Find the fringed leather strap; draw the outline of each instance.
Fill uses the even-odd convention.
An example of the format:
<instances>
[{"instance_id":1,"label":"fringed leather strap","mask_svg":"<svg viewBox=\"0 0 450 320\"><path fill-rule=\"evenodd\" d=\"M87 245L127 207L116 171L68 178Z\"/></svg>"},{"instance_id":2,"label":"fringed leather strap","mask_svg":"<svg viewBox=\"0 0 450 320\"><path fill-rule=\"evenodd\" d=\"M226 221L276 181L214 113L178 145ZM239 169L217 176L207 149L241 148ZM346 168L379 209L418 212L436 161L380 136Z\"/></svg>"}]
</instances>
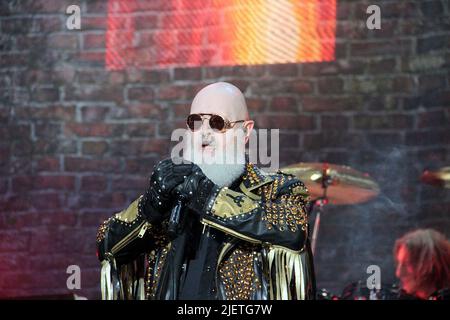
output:
<instances>
[{"instance_id":1,"label":"fringed leather strap","mask_svg":"<svg viewBox=\"0 0 450 320\"><path fill-rule=\"evenodd\" d=\"M299 252L280 247L273 246L269 249L267 258L268 258L270 281L269 295L271 300L287 300L292 299L291 284L292 284L295 291L296 299L303 300L305 299L305 276L302 256L302 252Z\"/></svg>"}]
</instances>

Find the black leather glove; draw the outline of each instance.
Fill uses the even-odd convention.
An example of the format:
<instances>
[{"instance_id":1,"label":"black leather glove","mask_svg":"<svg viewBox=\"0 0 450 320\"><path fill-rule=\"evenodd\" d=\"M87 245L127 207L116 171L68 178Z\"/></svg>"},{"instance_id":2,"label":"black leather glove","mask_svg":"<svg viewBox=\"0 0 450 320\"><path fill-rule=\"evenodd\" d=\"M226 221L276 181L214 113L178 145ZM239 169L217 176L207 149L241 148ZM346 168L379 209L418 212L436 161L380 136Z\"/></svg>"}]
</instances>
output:
<instances>
[{"instance_id":1,"label":"black leather glove","mask_svg":"<svg viewBox=\"0 0 450 320\"><path fill-rule=\"evenodd\" d=\"M206 211L206 203L210 197L211 194L219 187L213 183L202 171L199 166L193 164L192 173L179 185L175 188L174 193L177 197L182 196L185 204L197 214L201 219Z\"/></svg>"},{"instance_id":2,"label":"black leather glove","mask_svg":"<svg viewBox=\"0 0 450 320\"><path fill-rule=\"evenodd\" d=\"M150 223L158 223L168 217L169 213L169 209L173 204L174 196L173 192L176 186L180 185L187 177L191 175L194 164L189 163L174 164L170 158L160 162L155 168L150 179L150 184L142 202L142 213Z\"/></svg>"}]
</instances>

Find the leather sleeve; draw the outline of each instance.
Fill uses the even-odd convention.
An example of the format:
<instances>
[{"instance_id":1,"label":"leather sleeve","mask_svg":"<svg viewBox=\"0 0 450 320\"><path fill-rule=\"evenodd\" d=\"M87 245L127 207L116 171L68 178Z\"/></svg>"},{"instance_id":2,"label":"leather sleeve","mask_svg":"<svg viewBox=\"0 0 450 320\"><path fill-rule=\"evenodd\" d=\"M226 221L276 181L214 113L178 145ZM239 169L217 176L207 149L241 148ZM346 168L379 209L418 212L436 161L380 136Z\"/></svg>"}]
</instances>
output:
<instances>
[{"instance_id":1,"label":"leather sleeve","mask_svg":"<svg viewBox=\"0 0 450 320\"><path fill-rule=\"evenodd\" d=\"M122 264L130 262L143 252L149 250L155 243L159 237L164 236L164 224L158 225L157 229L140 214L138 209L143 198L142 196L130 204L128 208L114 215L101 224L97 233L97 255L100 261L113 258L117 264Z\"/></svg>"},{"instance_id":2,"label":"leather sleeve","mask_svg":"<svg viewBox=\"0 0 450 320\"><path fill-rule=\"evenodd\" d=\"M261 190L260 195L234 191L227 188L215 188L207 201L205 209L206 213L202 219L203 223L250 242L257 243L266 243L297 251L301 251L306 243L308 227L306 204L308 200L308 193L306 188L300 180L280 174L273 182L264 186Z\"/></svg>"}]
</instances>

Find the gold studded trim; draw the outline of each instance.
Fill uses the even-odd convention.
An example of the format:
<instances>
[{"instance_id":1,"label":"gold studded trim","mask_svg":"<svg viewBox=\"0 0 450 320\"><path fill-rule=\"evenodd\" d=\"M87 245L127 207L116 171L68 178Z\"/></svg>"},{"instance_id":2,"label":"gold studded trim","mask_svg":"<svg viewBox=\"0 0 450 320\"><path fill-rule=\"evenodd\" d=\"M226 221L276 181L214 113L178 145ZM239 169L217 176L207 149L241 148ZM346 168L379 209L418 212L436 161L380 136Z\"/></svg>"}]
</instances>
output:
<instances>
[{"instance_id":1,"label":"gold studded trim","mask_svg":"<svg viewBox=\"0 0 450 320\"><path fill-rule=\"evenodd\" d=\"M261 241L247 236L237 232L231 229L218 224L211 221L204 217L201 221L202 224L207 225L221 231L246 241L253 243L261 243Z\"/></svg>"},{"instance_id":2,"label":"gold studded trim","mask_svg":"<svg viewBox=\"0 0 450 320\"><path fill-rule=\"evenodd\" d=\"M229 189L225 187L221 189L216 198L213 206L211 210L211 215L224 219L231 218L237 216L248 213L255 209L259 207L258 203L248 198L247 196Z\"/></svg>"},{"instance_id":3,"label":"gold studded trim","mask_svg":"<svg viewBox=\"0 0 450 320\"><path fill-rule=\"evenodd\" d=\"M308 227L308 218L304 208L304 205L299 197L283 195L282 197L275 202L267 202L264 204L265 208L262 219L266 224L267 229L277 228L281 231L289 230L292 232L296 232L300 228L304 231L306 231Z\"/></svg>"},{"instance_id":4,"label":"gold studded trim","mask_svg":"<svg viewBox=\"0 0 450 320\"><path fill-rule=\"evenodd\" d=\"M108 232L109 227L109 223L112 219L113 218L108 218L99 226L96 237L96 242L99 243L104 240L107 230Z\"/></svg>"},{"instance_id":5,"label":"gold studded trim","mask_svg":"<svg viewBox=\"0 0 450 320\"><path fill-rule=\"evenodd\" d=\"M258 251L255 245L243 244L235 249L223 260L218 269L219 274L219 278L222 282L227 300L248 300L252 298L253 293L261 288L261 284L255 272L254 265L255 262L258 258Z\"/></svg>"},{"instance_id":6,"label":"gold studded trim","mask_svg":"<svg viewBox=\"0 0 450 320\"><path fill-rule=\"evenodd\" d=\"M110 252L113 256L121 250L131 242L138 238L142 238L147 230L151 228L151 224L146 221L142 221L137 227L130 232L122 239L113 246Z\"/></svg>"},{"instance_id":7,"label":"gold studded trim","mask_svg":"<svg viewBox=\"0 0 450 320\"><path fill-rule=\"evenodd\" d=\"M143 197L142 194L139 198L134 201L124 210L114 215L114 219L120 222L130 226L134 224L134 222L138 220L137 219L139 215L138 213L138 209L139 203Z\"/></svg>"},{"instance_id":8,"label":"gold studded trim","mask_svg":"<svg viewBox=\"0 0 450 320\"><path fill-rule=\"evenodd\" d=\"M168 254L171 248L171 243L169 242L157 253L153 250L148 256L148 266L147 271L145 289L146 287L146 299L155 299L156 297L157 289L161 274L162 269L164 265Z\"/></svg>"}]
</instances>

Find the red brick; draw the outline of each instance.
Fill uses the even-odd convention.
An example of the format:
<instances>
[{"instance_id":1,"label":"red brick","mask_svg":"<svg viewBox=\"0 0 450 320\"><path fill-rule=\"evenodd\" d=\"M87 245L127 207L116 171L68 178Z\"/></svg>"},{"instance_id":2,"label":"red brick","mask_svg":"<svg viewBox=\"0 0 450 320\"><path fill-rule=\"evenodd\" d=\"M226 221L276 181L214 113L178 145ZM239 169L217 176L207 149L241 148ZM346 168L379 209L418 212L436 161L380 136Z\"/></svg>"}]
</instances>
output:
<instances>
[{"instance_id":1,"label":"red brick","mask_svg":"<svg viewBox=\"0 0 450 320\"><path fill-rule=\"evenodd\" d=\"M350 51L352 56L371 56L392 54L401 55L412 54L412 42L408 39L409 40L389 41L366 41L358 43L352 43L350 47Z\"/></svg>"},{"instance_id":2,"label":"red brick","mask_svg":"<svg viewBox=\"0 0 450 320\"><path fill-rule=\"evenodd\" d=\"M82 120L83 123L90 122L99 122L104 121L107 117L110 111L110 107L105 107L97 106L93 107L89 106L90 107L83 107L81 108Z\"/></svg>"},{"instance_id":3,"label":"red brick","mask_svg":"<svg viewBox=\"0 0 450 320\"><path fill-rule=\"evenodd\" d=\"M447 114L442 110L437 110L435 111L431 111L419 113L417 115L417 127L421 129L423 128L427 128L444 127L449 124L450 120Z\"/></svg>"},{"instance_id":4,"label":"red brick","mask_svg":"<svg viewBox=\"0 0 450 320\"><path fill-rule=\"evenodd\" d=\"M332 75L347 74L359 74L364 72L364 65L362 62L355 59L352 63L345 61L340 60L331 62L311 63L307 63L302 65L301 74L304 76Z\"/></svg>"},{"instance_id":5,"label":"red brick","mask_svg":"<svg viewBox=\"0 0 450 320\"><path fill-rule=\"evenodd\" d=\"M325 78L320 78L318 81L318 85L319 93L325 94L340 93L343 91L344 82L341 78L333 77L327 77Z\"/></svg>"},{"instance_id":6,"label":"red brick","mask_svg":"<svg viewBox=\"0 0 450 320\"><path fill-rule=\"evenodd\" d=\"M105 34L101 33L102 34L84 34L83 37L83 50L101 49L105 48Z\"/></svg>"},{"instance_id":7,"label":"red brick","mask_svg":"<svg viewBox=\"0 0 450 320\"><path fill-rule=\"evenodd\" d=\"M426 146L437 145L445 143L450 140L450 132L445 130L420 130L422 131L410 132L406 133L405 140L406 145L413 146Z\"/></svg>"},{"instance_id":8,"label":"red brick","mask_svg":"<svg viewBox=\"0 0 450 320\"><path fill-rule=\"evenodd\" d=\"M108 137L113 135L115 125L110 124L98 123L65 123L65 135L68 137L74 136L87 137Z\"/></svg>"},{"instance_id":9,"label":"red brick","mask_svg":"<svg viewBox=\"0 0 450 320\"><path fill-rule=\"evenodd\" d=\"M321 130L323 131L332 130L336 130L336 129L340 130L344 130L348 129L349 125L349 120L346 116L334 115L323 115L319 118L321 118Z\"/></svg>"},{"instance_id":10,"label":"red brick","mask_svg":"<svg viewBox=\"0 0 450 320\"><path fill-rule=\"evenodd\" d=\"M32 195L30 195L32 200L32 204L33 208L38 209L36 210L45 209L58 209L63 208L60 194L52 192L53 193L35 193Z\"/></svg>"},{"instance_id":11,"label":"red brick","mask_svg":"<svg viewBox=\"0 0 450 320\"><path fill-rule=\"evenodd\" d=\"M76 82L82 85L93 84L108 82L109 76L109 72L106 70L99 70L98 68L86 69L84 68L80 70L76 70L75 76L76 80Z\"/></svg>"},{"instance_id":12,"label":"red brick","mask_svg":"<svg viewBox=\"0 0 450 320\"><path fill-rule=\"evenodd\" d=\"M124 130L126 134L127 135L131 138L136 137L150 137L155 136L156 132L156 125L153 123L131 123L126 125Z\"/></svg>"},{"instance_id":13,"label":"red brick","mask_svg":"<svg viewBox=\"0 0 450 320\"><path fill-rule=\"evenodd\" d=\"M164 125L159 125L158 132L160 137L167 137L168 141L172 134L173 130L178 129L187 129L186 123L186 119L179 119L181 120L169 121L165 122Z\"/></svg>"},{"instance_id":14,"label":"red brick","mask_svg":"<svg viewBox=\"0 0 450 320\"><path fill-rule=\"evenodd\" d=\"M68 190L74 190L75 186L75 176L57 175L53 175L51 176L37 176L34 181L35 188L40 190L45 189Z\"/></svg>"},{"instance_id":15,"label":"red brick","mask_svg":"<svg viewBox=\"0 0 450 320\"><path fill-rule=\"evenodd\" d=\"M450 90L442 90L437 91L437 90L429 93L421 97L422 98L422 102L425 107L439 107L450 106Z\"/></svg>"},{"instance_id":16,"label":"red brick","mask_svg":"<svg viewBox=\"0 0 450 320\"><path fill-rule=\"evenodd\" d=\"M35 125L35 135L36 137L41 138L54 139L60 135L61 130L61 126L60 124L50 123L46 123L42 124L39 124Z\"/></svg>"},{"instance_id":17,"label":"red brick","mask_svg":"<svg viewBox=\"0 0 450 320\"><path fill-rule=\"evenodd\" d=\"M273 98L272 98L270 106L271 110L279 112L294 112L294 114L297 110L297 102L295 98L289 97L275 97Z\"/></svg>"},{"instance_id":18,"label":"red brick","mask_svg":"<svg viewBox=\"0 0 450 320\"><path fill-rule=\"evenodd\" d=\"M54 102L59 100L59 89L57 88L44 88L40 87L42 88L36 88L32 93L32 99L38 102Z\"/></svg>"},{"instance_id":19,"label":"red brick","mask_svg":"<svg viewBox=\"0 0 450 320\"><path fill-rule=\"evenodd\" d=\"M284 134L280 133L279 139L280 143L280 150L284 150L287 148L299 148L299 140L300 142L299 135L297 134Z\"/></svg>"},{"instance_id":20,"label":"red brick","mask_svg":"<svg viewBox=\"0 0 450 320\"><path fill-rule=\"evenodd\" d=\"M224 77L237 78L248 77L257 78L261 77L265 74L266 70L266 65L257 65L253 66L227 66L219 67L213 66L215 67L204 67L205 79L216 79Z\"/></svg>"},{"instance_id":21,"label":"red brick","mask_svg":"<svg viewBox=\"0 0 450 320\"><path fill-rule=\"evenodd\" d=\"M286 83L286 91L289 93L303 94L308 93L312 93L313 89L313 84L311 81L303 80L294 80Z\"/></svg>"},{"instance_id":22,"label":"red brick","mask_svg":"<svg viewBox=\"0 0 450 320\"><path fill-rule=\"evenodd\" d=\"M83 85L81 86L67 86L65 89L65 93L66 95L65 100L68 101L72 100L77 101L111 101L119 103L123 101L123 86L110 86L88 85Z\"/></svg>"},{"instance_id":23,"label":"red brick","mask_svg":"<svg viewBox=\"0 0 450 320\"><path fill-rule=\"evenodd\" d=\"M5 67L3 68L14 66L22 66L27 64L28 56L28 54L22 53L2 53L0 57L1 57L0 62L0 67Z\"/></svg>"},{"instance_id":24,"label":"red brick","mask_svg":"<svg viewBox=\"0 0 450 320\"><path fill-rule=\"evenodd\" d=\"M297 115L259 115L255 117L255 127L263 129L290 129L307 130L311 130L315 128L315 122L313 116Z\"/></svg>"},{"instance_id":25,"label":"red brick","mask_svg":"<svg viewBox=\"0 0 450 320\"><path fill-rule=\"evenodd\" d=\"M116 71L110 70L108 73L109 78L108 81L112 86L122 85L126 83L126 74L124 70L120 70Z\"/></svg>"},{"instance_id":26,"label":"red brick","mask_svg":"<svg viewBox=\"0 0 450 320\"><path fill-rule=\"evenodd\" d=\"M97 176L83 176L81 182L81 189L83 192L86 191L105 191L107 186L107 180L105 176L101 176L95 175Z\"/></svg>"},{"instance_id":27,"label":"red brick","mask_svg":"<svg viewBox=\"0 0 450 320\"><path fill-rule=\"evenodd\" d=\"M174 113L175 117L178 118L186 119L186 118L190 112L190 104L186 103L182 103L184 104L175 104L173 105ZM247 107L249 104L249 102L247 98Z\"/></svg>"},{"instance_id":28,"label":"red brick","mask_svg":"<svg viewBox=\"0 0 450 320\"><path fill-rule=\"evenodd\" d=\"M166 120L168 117L167 109L163 108L161 105L148 103L145 104L141 103L131 103L122 106L113 110L113 119L132 119L136 118L138 119L161 120Z\"/></svg>"},{"instance_id":29,"label":"red brick","mask_svg":"<svg viewBox=\"0 0 450 320\"><path fill-rule=\"evenodd\" d=\"M106 153L108 149L108 143L104 141L86 141L82 143L82 153L85 155L102 155Z\"/></svg>"},{"instance_id":30,"label":"red brick","mask_svg":"<svg viewBox=\"0 0 450 320\"><path fill-rule=\"evenodd\" d=\"M86 4L86 12L90 14L107 14L108 12L108 2L105 2L101 0L95 0L91 1L88 1Z\"/></svg>"},{"instance_id":31,"label":"red brick","mask_svg":"<svg viewBox=\"0 0 450 320\"><path fill-rule=\"evenodd\" d=\"M148 187L149 179L149 177L122 177L124 178L119 178L113 179L111 189L117 191L137 190L143 193ZM150 174L150 168L149 170L149 176Z\"/></svg>"},{"instance_id":32,"label":"red brick","mask_svg":"<svg viewBox=\"0 0 450 320\"><path fill-rule=\"evenodd\" d=\"M83 62L98 63L98 64L103 66L105 59L105 52L103 51L91 51L93 52L87 51L82 51L78 53L77 53L74 58L75 58L74 61L79 62ZM83 94L79 94L80 97ZM72 100L76 100L74 97Z\"/></svg>"},{"instance_id":33,"label":"red brick","mask_svg":"<svg viewBox=\"0 0 450 320\"><path fill-rule=\"evenodd\" d=\"M44 18L34 18L33 31L41 33L52 32L65 31L65 28L63 23L59 17L52 17L48 16Z\"/></svg>"},{"instance_id":34,"label":"red brick","mask_svg":"<svg viewBox=\"0 0 450 320\"><path fill-rule=\"evenodd\" d=\"M76 34L62 33L60 34L52 34L48 36L47 46L51 49L59 49L76 50L80 48L79 44L78 35Z\"/></svg>"},{"instance_id":35,"label":"red brick","mask_svg":"<svg viewBox=\"0 0 450 320\"><path fill-rule=\"evenodd\" d=\"M31 267L31 265L29 262L30 258L28 252L24 251L25 252L16 252L13 256L9 253L4 253L0 254L0 270L4 273L9 271L20 270L25 270Z\"/></svg>"},{"instance_id":36,"label":"red brick","mask_svg":"<svg viewBox=\"0 0 450 320\"><path fill-rule=\"evenodd\" d=\"M24 125L15 124L11 125L5 125L0 127L0 137L6 141L7 140L22 139L26 139L31 137L31 130L30 125Z\"/></svg>"},{"instance_id":37,"label":"red brick","mask_svg":"<svg viewBox=\"0 0 450 320\"><path fill-rule=\"evenodd\" d=\"M7 192L8 188L8 180L6 178L2 178L1 180L0 178L0 194L3 194Z\"/></svg>"},{"instance_id":38,"label":"red brick","mask_svg":"<svg viewBox=\"0 0 450 320\"><path fill-rule=\"evenodd\" d=\"M2 19L1 23L2 31L6 34L13 34L22 33L24 29L29 31L32 27L33 21L30 17L19 18L15 18L11 17L11 19Z\"/></svg>"},{"instance_id":39,"label":"red brick","mask_svg":"<svg viewBox=\"0 0 450 320\"><path fill-rule=\"evenodd\" d=\"M159 70L146 70L129 68L126 72L127 72L126 77L128 83L151 84L159 84L167 82L170 79L170 75L167 69Z\"/></svg>"},{"instance_id":40,"label":"red brick","mask_svg":"<svg viewBox=\"0 0 450 320\"><path fill-rule=\"evenodd\" d=\"M391 73L397 71L396 67L397 63L395 58L382 58L384 59L380 59L374 60L369 62L368 71L370 74Z\"/></svg>"},{"instance_id":41,"label":"red brick","mask_svg":"<svg viewBox=\"0 0 450 320\"><path fill-rule=\"evenodd\" d=\"M359 148L363 143L363 139L362 135L358 134L350 134L346 132L340 131L328 131L323 133L317 134L304 134L303 147L309 150L318 150L326 148Z\"/></svg>"},{"instance_id":42,"label":"red brick","mask_svg":"<svg viewBox=\"0 0 450 320\"><path fill-rule=\"evenodd\" d=\"M77 217L77 216L76 212L66 211L48 211L44 213L40 213L41 223L42 225L49 226L72 226L76 225Z\"/></svg>"},{"instance_id":43,"label":"red brick","mask_svg":"<svg viewBox=\"0 0 450 320\"><path fill-rule=\"evenodd\" d=\"M393 79L393 90L396 92L404 93L408 93L416 91L416 82L413 77L409 76L398 76Z\"/></svg>"},{"instance_id":44,"label":"red brick","mask_svg":"<svg viewBox=\"0 0 450 320\"><path fill-rule=\"evenodd\" d=\"M154 98L154 92L152 88L150 87L129 87L127 90L127 96L130 101L151 102Z\"/></svg>"},{"instance_id":45,"label":"red brick","mask_svg":"<svg viewBox=\"0 0 450 320\"><path fill-rule=\"evenodd\" d=\"M2 241L0 241L0 252L4 253L5 252L24 252L28 250L29 246L30 238L30 234L25 231L18 234L17 232L6 232L2 231Z\"/></svg>"},{"instance_id":46,"label":"red brick","mask_svg":"<svg viewBox=\"0 0 450 320\"><path fill-rule=\"evenodd\" d=\"M157 99L164 100L178 100L190 98L188 94L187 93L186 86L177 86L171 85L173 86L163 86L159 88L156 95Z\"/></svg>"},{"instance_id":47,"label":"red brick","mask_svg":"<svg viewBox=\"0 0 450 320\"><path fill-rule=\"evenodd\" d=\"M81 26L83 30L106 30L107 26L107 20L106 16L90 16L88 17L83 17L82 22L81 20L82 25Z\"/></svg>"},{"instance_id":48,"label":"red brick","mask_svg":"<svg viewBox=\"0 0 450 320\"><path fill-rule=\"evenodd\" d=\"M101 210L96 210L82 211L79 216L79 219L81 223L81 226L98 226L106 220L111 217L114 212L113 212L109 209L103 209Z\"/></svg>"},{"instance_id":49,"label":"red brick","mask_svg":"<svg viewBox=\"0 0 450 320\"><path fill-rule=\"evenodd\" d=\"M115 141L111 143L111 154L114 156L136 156L145 155L154 152L160 154L164 154L168 152L169 145L170 141L167 139L147 139L139 141L133 140L132 141L126 140L125 141L121 140Z\"/></svg>"},{"instance_id":50,"label":"red brick","mask_svg":"<svg viewBox=\"0 0 450 320\"><path fill-rule=\"evenodd\" d=\"M446 76L441 74L429 74L425 75L420 75L419 78L419 88L421 92L425 92L430 90L434 90L445 87L446 83Z\"/></svg>"},{"instance_id":51,"label":"red brick","mask_svg":"<svg viewBox=\"0 0 450 320\"><path fill-rule=\"evenodd\" d=\"M201 68L175 68L174 71L174 80L201 80L202 76L202 72Z\"/></svg>"},{"instance_id":52,"label":"red brick","mask_svg":"<svg viewBox=\"0 0 450 320\"><path fill-rule=\"evenodd\" d=\"M28 176L18 176L12 178L11 183L12 187L12 191L16 193L25 192L33 189L34 187L34 177Z\"/></svg>"},{"instance_id":53,"label":"red brick","mask_svg":"<svg viewBox=\"0 0 450 320\"><path fill-rule=\"evenodd\" d=\"M23 107L15 108L16 115L20 118L25 119L38 119L57 120L70 121L75 119L75 107L71 106L51 106L47 107Z\"/></svg>"},{"instance_id":54,"label":"red brick","mask_svg":"<svg viewBox=\"0 0 450 320\"><path fill-rule=\"evenodd\" d=\"M27 194L20 194L18 195L14 195L6 197L0 198L0 210L1 212L8 211L23 211L28 210L31 206L31 199L29 195Z\"/></svg>"},{"instance_id":55,"label":"red brick","mask_svg":"<svg viewBox=\"0 0 450 320\"><path fill-rule=\"evenodd\" d=\"M125 170L127 173L134 174L138 174L149 175L151 172L153 167L157 162L161 160L160 156L154 156L152 157L139 157L139 159L127 159L125 163Z\"/></svg>"},{"instance_id":56,"label":"red brick","mask_svg":"<svg viewBox=\"0 0 450 320\"><path fill-rule=\"evenodd\" d=\"M403 139L400 133L370 133L368 134L367 135L367 140L372 147L381 149L390 146L394 146L399 145L403 143Z\"/></svg>"},{"instance_id":57,"label":"red brick","mask_svg":"<svg viewBox=\"0 0 450 320\"><path fill-rule=\"evenodd\" d=\"M246 101L247 106L249 111L252 112L256 112L264 110L267 104L267 103L266 99L252 98L247 98ZM186 116L188 113L187 111Z\"/></svg>"},{"instance_id":58,"label":"red brick","mask_svg":"<svg viewBox=\"0 0 450 320\"><path fill-rule=\"evenodd\" d=\"M409 115L401 114L388 114L384 115L356 115L354 118L354 127L358 129L372 130L381 129L411 129L413 125L413 116Z\"/></svg>"},{"instance_id":59,"label":"red brick","mask_svg":"<svg viewBox=\"0 0 450 320\"><path fill-rule=\"evenodd\" d=\"M123 210L127 205L127 198L125 193L121 192L113 192L99 195L95 194L87 193L83 193L80 197L79 204L80 208L87 209L109 208L114 209Z\"/></svg>"},{"instance_id":60,"label":"red brick","mask_svg":"<svg viewBox=\"0 0 450 320\"><path fill-rule=\"evenodd\" d=\"M275 77L294 77L298 75L298 65L296 64L275 64L267 66L267 70L269 75Z\"/></svg>"},{"instance_id":61,"label":"red brick","mask_svg":"<svg viewBox=\"0 0 450 320\"><path fill-rule=\"evenodd\" d=\"M355 110L359 110L361 107L361 103L358 98L338 97L334 98L328 97L302 97L301 100L303 111L312 111L316 112L325 111L336 111Z\"/></svg>"},{"instance_id":62,"label":"red brick","mask_svg":"<svg viewBox=\"0 0 450 320\"><path fill-rule=\"evenodd\" d=\"M79 157L65 157L64 162L65 170L71 172L84 172L88 171L99 172L119 172L120 166L120 162L116 159L91 159Z\"/></svg>"}]
</instances>

